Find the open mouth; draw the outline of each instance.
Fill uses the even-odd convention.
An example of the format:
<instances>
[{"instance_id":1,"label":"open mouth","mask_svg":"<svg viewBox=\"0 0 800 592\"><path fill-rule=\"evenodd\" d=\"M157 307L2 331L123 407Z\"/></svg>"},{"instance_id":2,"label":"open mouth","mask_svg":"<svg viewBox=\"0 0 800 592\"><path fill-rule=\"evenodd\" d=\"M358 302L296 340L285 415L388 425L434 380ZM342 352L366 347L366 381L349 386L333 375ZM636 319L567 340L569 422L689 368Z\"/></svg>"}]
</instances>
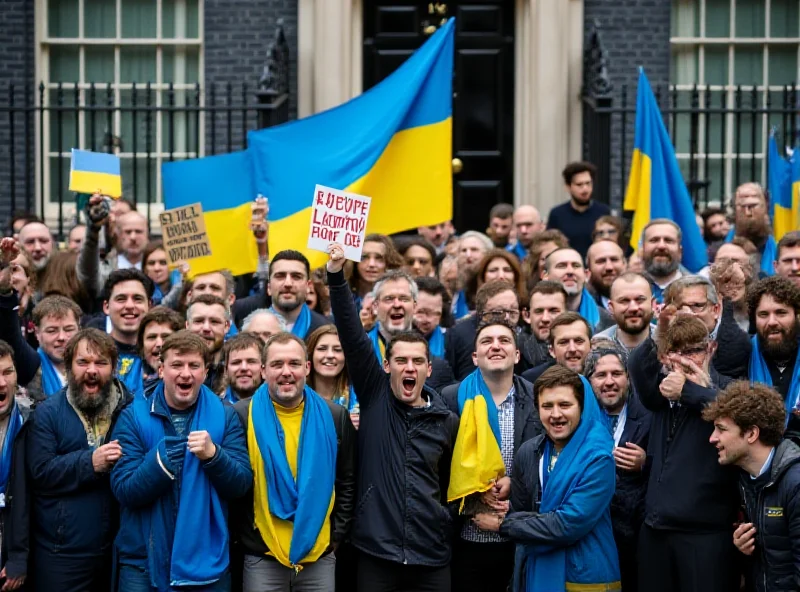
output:
<instances>
[{"instance_id":1,"label":"open mouth","mask_svg":"<svg viewBox=\"0 0 800 592\"><path fill-rule=\"evenodd\" d=\"M99 381L92 379L88 379L84 381L83 388L84 392L88 394L95 394L99 391L100 387Z\"/></svg>"},{"instance_id":2,"label":"open mouth","mask_svg":"<svg viewBox=\"0 0 800 592\"><path fill-rule=\"evenodd\" d=\"M176 384L176 393L180 395L187 396L192 392L193 385L193 381L177 381Z\"/></svg>"},{"instance_id":3,"label":"open mouth","mask_svg":"<svg viewBox=\"0 0 800 592\"><path fill-rule=\"evenodd\" d=\"M0 391L0 403L4 402L6 401L8 397L8 393L4 391Z\"/></svg>"},{"instance_id":4,"label":"open mouth","mask_svg":"<svg viewBox=\"0 0 800 592\"><path fill-rule=\"evenodd\" d=\"M554 432L555 431L561 431L566 428L568 422L564 421L552 421L551 420L550 425Z\"/></svg>"},{"instance_id":5,"label":"open mouth","mask_svg":"<svg viewBox=\"0 0 800 592\"><path fill-rule=\"evenodd\" d=\"M393 322L401 322L405 319L405 315L402 313L393 313L389 315L389 319Z\"/></svg>"},{"instance_id":6,"label":"open mouth","mask_svg":"<svg viewBox=\"0 0 800 592\"><path fill-rule=\"evenodd\" d=\"M402 385L404 393L408 396L412 395L417 383L415 378L410 377L402 378Z\"/></svg>"},{"instance_id":7,"label":"open mouth","mask_svg":"<svg viewBox=\"0 0 800 592\"><path fill-rule=\"evenodd\" d=\"M505 355L501 353L497 353L499 354L493 354L487 357L491 361L501 361L505 359Z\"/></svg>"}]
</instances>

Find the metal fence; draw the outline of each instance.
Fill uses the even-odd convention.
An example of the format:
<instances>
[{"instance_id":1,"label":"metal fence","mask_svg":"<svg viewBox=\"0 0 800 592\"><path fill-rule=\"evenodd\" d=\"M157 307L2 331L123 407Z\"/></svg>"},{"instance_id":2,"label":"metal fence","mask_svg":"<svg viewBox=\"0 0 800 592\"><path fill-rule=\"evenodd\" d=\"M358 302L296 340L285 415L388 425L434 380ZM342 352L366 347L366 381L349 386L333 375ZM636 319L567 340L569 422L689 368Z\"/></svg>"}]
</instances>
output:
<instances>
[{"instance_id":1,"label":"metal fence","mask_svg":"<svg viewBox=\"0 0 800 592\"><path fill-rule=\"evenodd\" d=\"M698 212L710 204L727 208L735 188L742 183L755 180L766 187L768 139L771 130L777 131L780 150L794 148L800 139L800 87L796 83L788 86L652 86L672 140L684 179ZM633 148L636 107L636 88L623 85L616 89L608 75L608 58L601 39L599 25L595 24L584 57L585 82L583 92L584 137L583 157L598 167L595 194L600 200L620 209L624 198Z\"/></svg>"},{"instance_id":2,"label":"metal fence","mask_svg":"<svg viewBox=\"0 0 800 592\"><path fill-rule=\"evenodd\" d=\"M35 88L0 85L0 141L9 148L0 153L0 197L9 212L21 210L39 213L53 223L52 229L61 239L73 221L75 195L68 191L71 148L79 148L118 154L121 160L124 196L138 206L151 219L151 207L161 202L160 169L164 162L224 153L246 148L248 131L280 124L289 120L288 46L280 24L259 82L196 84L192 85L137 83L126 84L76 83L38 84Z\"/></svg>"}]
</instances>

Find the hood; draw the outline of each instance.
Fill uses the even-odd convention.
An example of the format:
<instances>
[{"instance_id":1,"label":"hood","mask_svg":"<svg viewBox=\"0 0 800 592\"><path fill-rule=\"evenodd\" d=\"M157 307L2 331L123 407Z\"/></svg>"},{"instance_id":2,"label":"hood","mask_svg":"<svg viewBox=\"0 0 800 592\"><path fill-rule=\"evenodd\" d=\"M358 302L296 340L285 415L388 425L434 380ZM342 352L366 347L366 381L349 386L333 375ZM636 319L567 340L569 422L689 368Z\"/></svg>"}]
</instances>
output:
<instances>
[{"instance_id":1,"label":"hood","mask_svg":"<svg viewBox=\"0 0 800 592\"><path fill-rule=\"evenodd\" d=\"M788 439L784 439L776 449L772 463L770 480L773 482L777 481L782 475L786 471L793 465L800 462L800 447Z\"/></svg>"}]
</instances>

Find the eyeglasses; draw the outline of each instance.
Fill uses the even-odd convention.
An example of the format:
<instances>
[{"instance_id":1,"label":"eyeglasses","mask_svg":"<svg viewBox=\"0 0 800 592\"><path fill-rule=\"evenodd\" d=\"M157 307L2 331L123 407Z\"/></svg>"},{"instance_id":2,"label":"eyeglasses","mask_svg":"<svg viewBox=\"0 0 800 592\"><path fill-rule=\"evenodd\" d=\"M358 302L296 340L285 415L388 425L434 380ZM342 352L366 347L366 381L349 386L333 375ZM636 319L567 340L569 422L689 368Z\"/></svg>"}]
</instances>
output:
<instances>
[{"instance_id":1,"label":"eyeglasses","mask_svg":"<svg viewBox=\"0 0 800 592\"><path fill-rule=\"evenodd\" d=\"M680 309L688 308L690 312L694 314L698 314L704 312L709 304L709 300L701 303L682 303L679 308Z\"/></svg>"},{"instance_id":2,"label":"eyeglasses","mask_svg":"<svg viewBox=\"0 0 800 592\"><path fill-rule=\"evenodd\" d=\"M492 319L497 319L518 320L521 312L517 309L492 309L484 311L481 315L481 319L485 321Z\"/></svg>"}]
</instances>

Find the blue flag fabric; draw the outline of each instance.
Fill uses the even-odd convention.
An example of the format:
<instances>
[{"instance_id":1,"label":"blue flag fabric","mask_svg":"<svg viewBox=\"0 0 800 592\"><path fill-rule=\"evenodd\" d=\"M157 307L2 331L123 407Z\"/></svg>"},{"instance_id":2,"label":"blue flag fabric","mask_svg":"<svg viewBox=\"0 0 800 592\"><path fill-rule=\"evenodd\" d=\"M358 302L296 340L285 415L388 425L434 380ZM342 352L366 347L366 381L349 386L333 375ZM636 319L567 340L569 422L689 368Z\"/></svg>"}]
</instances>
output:
<instances>
[{"instance_id":1,"label":"blue flag fabric","mask_svg":"<svg viewBox=\"0 0 800 592\"><path fill-rule=\"evenodd\" d=\"M748 378L754 382L759 382L771 387L773 386L772 378L763 356L760 351L758 336L751 337L751 343L752 347L748 370ZM791 381L785 400L785 406L787 413L785 421L787 425L790 416L795 406L800 386L800 356L798 356L793 369Z\"/></svg>"},{"instance_id":2,"label":"blue flag fabric","mask_svg":"<svg viewBox=\"0 0 800 592\"><path fill-rule=\"evenodd\" d=\"M768 236L762 253L761 254L760 271L766 276L770 276L775 274L773 262L776 260L778 251L776 242L774 236ZM735 236L735 227L733 227L726 236L725 241L727 243L731 242Z\"/></svg>"},{"instance_id":3,"label":"blue flag fabric","mask_svg":"<svg viewBox=\"0 0 800 592\"><path fill-rule=\"evenodd\" d=\"M440 358L444 356L445 350L445 344L444 333L439 325L437 325L429 337L428 342L431 356Z\"/></svg>"},{"instance_id":4,"label":"blue flag fabric","mask_svg":"<svg viewBox=\"0 0 800 592\"><path fill-rule=\"evenodd\" d=\"M50 359L40 346L37 351L40 359L40 363L42 380L42 389L44 394L49 397L60 391L63 386L59 375Z\"/></svg>"},{"instance_id":5,"label":"blue flag fabric","mask_svg":"<svg viewBox=\"0 0 800 592\"><path fill-rule=\"evenodd\" d=\"M301 311L292 328L291 333L301 339L305 339L309 330L311 321L311 311L307 304L303 303L301 307ZM282 314L273 307L270 310L275 314L282 317Z\"/></svg>"},{"instance_id":6,"label":"blue flag fabric","mask_svg":"<svg viewBox=\"0 0 800 592\"><path fill-rule=\"evenodd\" d=\"M3 445L2 454L0 454L0 494L5 494L10 473L13 455L14 441L22 426L23 422L18 406L14 400L8 422L7 429Z\"/></svg>"},{"instance_id":7,"label":"blue flag fabric","mask_svg":"<svg viewBox=\"0 0 800 592\"><path fill-rule=\"evenodd\" d=\"M506 248L507 251L513 253L518 259L521 263L525 258L528 254L528 251L518 241L513 245L508 245Z\"/></svg>"},{"instance_id":8,"label":"blue flag fabric","mask_svg":"<svg viewBox=\"0 0 800 592\"><path fill-rule=\"evenodd\" d=\"M585 287L582 292L581 301L578 312L583 318L587 320L593 331L596 329L600 321L600 313L596 302L592 296Z\"/></svg>"},{"instance_id":9,"label":"blue flag fabric","mask_svg":"<svg viewBox=\"0 0 800 592\"><path fill-rule=\"evenodd\" d=\"M143 364L141 358L137 355L129 353L120 352L118 358L116 374L132 395L144 395L144 373Z\"/></svg>"}]
</instances>

